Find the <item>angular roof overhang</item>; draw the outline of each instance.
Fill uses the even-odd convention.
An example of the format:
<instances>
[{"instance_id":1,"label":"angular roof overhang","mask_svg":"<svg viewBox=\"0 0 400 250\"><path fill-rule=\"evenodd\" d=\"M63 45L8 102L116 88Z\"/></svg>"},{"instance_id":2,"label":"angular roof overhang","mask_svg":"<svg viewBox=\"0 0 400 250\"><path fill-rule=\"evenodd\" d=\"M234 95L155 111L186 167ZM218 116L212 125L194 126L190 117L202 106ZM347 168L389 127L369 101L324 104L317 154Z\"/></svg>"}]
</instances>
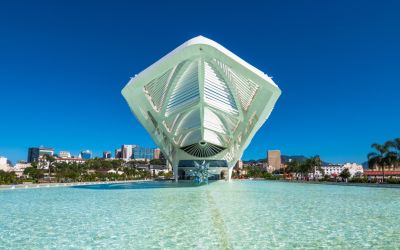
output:
<instances>
[{"instance_id":1,"label":"angular roof overhang","mask_svg":"<svg viewBox=\"0 0 400 250\"><path fill-rule=\"evenodd\" d=\"M212 40L199 36L186 42L131 79L122 92L132 111L147 130L166 156L176 154L178 148L184 150L193 157L209 157L224 151L226 155L230 155L227 160L240 157L254 135L268 117L281 92L272 79L231 52Z\"/></svg>"}]
</instances>

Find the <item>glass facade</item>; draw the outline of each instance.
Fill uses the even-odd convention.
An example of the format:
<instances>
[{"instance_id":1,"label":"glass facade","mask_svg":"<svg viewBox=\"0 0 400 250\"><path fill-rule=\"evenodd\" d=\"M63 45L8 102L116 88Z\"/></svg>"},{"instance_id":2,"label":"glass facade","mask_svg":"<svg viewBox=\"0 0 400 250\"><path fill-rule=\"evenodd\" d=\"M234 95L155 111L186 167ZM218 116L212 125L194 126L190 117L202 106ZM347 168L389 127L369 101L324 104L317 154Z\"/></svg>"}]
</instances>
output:
<instances>
[{"instance_id":1,"label":"glass facade","mask_svg":"<svg viewBox=\"0 0 400 250\"><path fill-rule=\"evenodd\" d=\"M92 158L92 152L88 150L84 150L86 151L82 151L81 154L81 158L87 160Z\"/></svg>"},{"instance_id":2,"label":"glass facade","mask_svg":"<svg viewBox=\"0 0 400 250\"><path fill-rule=\"evenodd\" d=\"M103 152L103 158L106 159L111 159L112 157L111 152L110 152L106 151L108 152Z\"/></svg>"},{"instance_id":3,"label":"glass facade","mask_svg":"<svg viewBox=\"0 0 400 250\"><path fill-rule=\"evenodd\" d=\"M37 147L33 148L29 148L28 151L28 157L27 161L30 162L34 162L38 160L38 159L44 155L54 155L54 149L52 148L48 148Z\"/></svg>"},{"instance_id":4,"label":"glass facade","mask_svg":"<svg viewBox=\"0 0 400 250\"><path fill-rule=\"evenodd\" d=\"M209 167L228 167L227 161L223 160L205 160L207 164L208 163L209 163ZM178 166L178 168L186 168L184 167L191 168L195 168L195 163L194 165L195 160L180 160ZM201 160L197 160L198 163L200 163L203 161Z\"/></svg>"},{"instance_id":5,"label":"glass facade","mask_svg":"<svg viewBox=\"0 0 400 250\"><path fill-rule=\"evenodd\" d=\"M154 149L150 148L146 148L138 146L137 146L133 148L133 159L154 159Z\"/></svg>"}]
</instances>

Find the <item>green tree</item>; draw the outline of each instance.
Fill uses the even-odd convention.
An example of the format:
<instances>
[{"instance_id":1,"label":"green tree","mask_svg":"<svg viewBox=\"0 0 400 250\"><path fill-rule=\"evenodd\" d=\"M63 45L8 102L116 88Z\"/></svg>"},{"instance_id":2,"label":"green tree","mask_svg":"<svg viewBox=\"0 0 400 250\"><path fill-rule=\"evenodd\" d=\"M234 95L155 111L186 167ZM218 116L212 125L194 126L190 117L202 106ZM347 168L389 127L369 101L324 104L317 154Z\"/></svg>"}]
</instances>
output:
<instances>
[{"instance_id":1,"label":"green tree","mask_svg":"<svg viewBox=\"0 0 400 250\"><path fill-rule=\"evenodd\" d=\"M17 183L17 177L15 173L16 172L6 172L2 170L0 170L0 184L12 184Z\"/></svg>"},{"instance_id":2,"label":"green tree","mask_svg":"<svg viewBox=\"0 0 400 250\"><path fill-rule=\"evenodd\" d=\"M385 167L390 167L394 165L396 163L397 159L396 154L395 154L391 151L390 150L391 146L391 142L387 142L383 145L375 143L370 146L374 149L375 149L375 152L372 152L367 155L368 159L368 165L370 169L381 168L383 177L383 183L385 180Z\"/></svg>"},{"instance_id":3,"label":"green tree","mask_svg":"<svg viewBox=\"0 0 400 250\"><path fill-rule=\"evenodd\" d=\"M134 168L130 167L125 167L124 169L123 167L123 172L124 172L128 179L136 179L138 175L138 170Z\"/></svg>"},{"instance_id":4,"label":"green tree","mask_svg":"<svg viewBox=\"0 0 400 250\"><path fill-rule=\"evenodd\" d=\"M348 168L344 168L341 172L339 176L347 181L347 180L351 175L351 174Z\"/></svg>"},{"instance_id":5,"label":"green tree","mask_svg":"<svg viewBox=\"0 0 400 250\"><path fill-rule=\"evenodd\" d=\"M397 138L391 141L389 141L385 144L387 144L391 150L392 149L394 150L389 152L391 153L388 154L392 155L392 158L395 158L394 163L394 167L396 168L400 166L400 138Z\"/></svg>"},{"instance_id":6,"label":"green tree","mask_svg":"<svg viewBox=\"0 0 400 250\"><path fill-rule=\"evenodd\" d=\"M30 178L31 178L36 181L37 181L41 178L43 178L43 174L42 170L38 169L34 167L26 167L24 171L24 175L26 175Z\"/></svg>"},{"instance_id":7,"label":"green tree","mask_svg":"<svg viewBox=\"0 0 400 250\"><path fill-rule=\"evenodd\" d=\"M51 181L51 173L53 169L51 168L53 168L53 164L55 161L56 160L54 156L48 154L44 154L42 157L44 162L48 164L48 173L50 183Z\"/></svg>"},{"instance_id":8,"label":"green tree","mask_svg":"<svg viewBox=\"0 0 400 250\"><path fill-rule=\"evenodd\" d=\"M324 175L324 172L322 168L322 162L319 156L317 155L315 156L310 158L305 161L306 166L307 164L307 169L309 169L309 171L313 171L313 175L315 179L316 172L317 170L321 172L322 175Z\"/></svg>"},{"instance_id":9,"label":"green tree","mask_svg":"<svg viewBox=\"0 0 400 250\"><path fill-rule=\"evenodd\" d=\"M296 173L296 174L300 172L300 167L301 163L300 162L296 160L293 160L289 162L287 166L286 171L290 173Z\"/></svg>"},{"instance_id":10,"label":"green tree","mask_svg":"<svg viewBox=\"0 0 400 250\"><path fill-rule=\"evenodd\" d=\"M305 177L303 176L308 176L309 173L314 173L314 177L315 176L317 170L319 170L323 176L324 172L322 168L322 162L319 156L317 155L313 157L311 157L302 162L299 162L295 161L291 162L289 166L288 166L291 170L301 174L301 178Z\"/></svg>"},{"instance_id":11,"label":"green tree","mask_svg":"<svg viewBox=\"0 0 400 250\"><path fill-rule=\"evenodd\" d=\"M174 172L170 171L166 173L165 172L164 177L167 179L169 179L173 177L173 173Z\"/></svg>"},{"instance_id":12,"label":"green tree","mask_svg":"<svg viewBox=\"0 0 400 250\"><path fill-rule=\"evenodd\" d=\"M165 164L162 160L158 159L152 159L151 161L150 159L150 164L155 165L164 165Z\"/></svg>"}]
</instances>

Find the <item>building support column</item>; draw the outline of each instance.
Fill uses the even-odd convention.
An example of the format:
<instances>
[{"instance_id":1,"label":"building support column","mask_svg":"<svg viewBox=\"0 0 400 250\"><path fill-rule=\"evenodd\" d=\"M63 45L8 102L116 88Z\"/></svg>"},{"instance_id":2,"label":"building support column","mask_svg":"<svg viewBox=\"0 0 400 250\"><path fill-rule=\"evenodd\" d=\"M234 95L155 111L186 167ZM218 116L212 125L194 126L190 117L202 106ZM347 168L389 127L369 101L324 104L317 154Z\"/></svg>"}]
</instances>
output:
<instances>
[{"instance_id":1,"label":"building support column","mask_svg":"<svg viewBox=\"0 0 400 250\"><path fill-rule=\"evenodd\" d=\"M232 181L231 180L233 169L233 167L229 168L228 169L228 175L226 180L228 181Z\"/></svg>"},{"instance_id":2,"label":"building support column","mask_svg":"<svg viewBox=\"0 0 400 250\"><path fill-rule=\"evenodd\" d=\"M173 171L171 163L167 160L166 162L166 166L168 171Z\"/></svg>"},{"instance_id":3,"label":"building support column","mask_svg":"<svg viewBox=\"0 0 400 250\"><path fill-rule=\"evenodd\" d=\"M173 169L174 174L175 182L178 182L178 177L179 179L178 172L178 167L179 166L175 165L174 164Z\"/></svg>"}]
</instances>

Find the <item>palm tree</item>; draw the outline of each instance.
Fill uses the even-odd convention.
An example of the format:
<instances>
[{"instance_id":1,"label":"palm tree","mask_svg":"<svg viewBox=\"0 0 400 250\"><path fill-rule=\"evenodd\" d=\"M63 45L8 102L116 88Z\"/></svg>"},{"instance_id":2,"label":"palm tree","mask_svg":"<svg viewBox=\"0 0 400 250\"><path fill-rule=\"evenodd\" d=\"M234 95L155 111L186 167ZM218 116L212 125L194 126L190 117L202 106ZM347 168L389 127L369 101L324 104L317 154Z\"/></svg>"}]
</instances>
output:
<instances>
[{"instance_id":1,"label":"palm tree","mask_svg":"<svg viewBox=\"0 0 400 250\"><path fill-rule=\"evenodd\" d=\"M308 159L304 162L303 171L308 174L308 173L313 172L313 176L315 180L315 178L317 169L318 170L320 171L323 176L324 174L324 172L322 168L322 162L319 156L317 155Z\"/></svg>"},{"instance_id":2,"label":"palm tree","mask_svg":"<svg viewBox=\"0 0 400 250\"><path fill-rule=\"evenodd\" d=\"M315 177L317 169L322 175L324 175L324 171L322 167L322 162L319 156L318 155L313 157L312 156L311 161L312 165L314 169L314 179Z\"/></svg>"},{"instance_id":3,"label":"palm tree","mask_svg":"<svg viewBox=\"0 0 400 250\"><path fill-rule=\"evenodd\" d=\"M397 138L393 140L388 142L387 143L391 149L393 149L395 150L390 153L391 154L394 159L395 157L394 167L397 168L400 164L400 138Z\"/></svg>"},{"instance_id":4,"label":"palm tree","mask_svg":"<svg viewBox=\"0 0 400 250\"><path fill-rule=\"evenodd\" d=\"M55 158L51 155L47 154L45 154L44 153L43 158L46 163L47 161L49 165L48 168L49 174L48 172L49 176L49 180L51 183L51 178L50 173L51 175L51 169L53 166L53 162L55 162Z\"/></svg>"},{"instance_id":5,"label":"palm tree","mask_svg":"<svg viewBox=\"0 0 400 250\"><path fill-rule=\"evenodd\" d=\"M344 168L340 174L339 176L347 182L347 179L352 176L351 175L351 174L348 168Z\"/></svg>"},{"instance_id":6,"label":"palm tree","mask_svg":"<svg viewBox=\"0 0 400 250\"><path fill-rule=\"evenodd\" d=\"M396 165L399 166L400 164L400 138L397 138L393 140L394 144L395 144L395 148L397 152L397 158Z\"/></svg>"},{"instance_id":7,"label":"palm tree","mask_svg":"<svg viewBox=\"0 0 400 250\"><path fill-rule=\"evenodd\" d=\"M289 173L295 173L295 176L298 177L297 175L300 171L300 167L301 163L300 162L296 160L293 160L289 162L287 167L286 170Z\"/></svg>"},{"instance_id":8,"label":"palm tree","mask_svg":"<svg viewBox=\"0 0 400 250\"><path fill-rule=\"evenodd\" d=\"M391 142L387 142L383 145L375 143L371 145L372 148L376 150L376 152L372 152L368 154L368 164L369 168L373 169L373 168L377 167L382 169L383 181L384 183L385 179L385 167L390 167L394 165L396 160L396 154L389 150L392 146Z\"/></svg>"}]
</instances>

